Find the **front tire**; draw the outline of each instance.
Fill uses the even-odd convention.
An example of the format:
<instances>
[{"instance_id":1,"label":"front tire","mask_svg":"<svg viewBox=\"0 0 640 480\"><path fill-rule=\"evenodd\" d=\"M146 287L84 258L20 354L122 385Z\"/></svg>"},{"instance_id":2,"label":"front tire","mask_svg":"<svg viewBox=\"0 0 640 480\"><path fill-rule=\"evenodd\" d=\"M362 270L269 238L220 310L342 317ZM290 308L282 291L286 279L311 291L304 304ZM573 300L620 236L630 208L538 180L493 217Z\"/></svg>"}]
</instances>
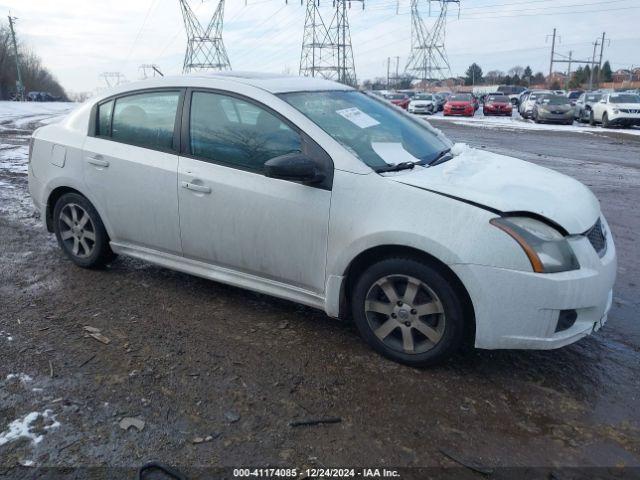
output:
<instances>
[{"instance_id":1,"label":"front tire","mask_svg":"<svg viewBox=\"0 0 640 480\"><path fill-rule=\"evenodd\" d=\"M590 110L589 117L589 122L590 126L596 126L596 123L594 114L593 110Z\"/></svg>"},{"instance_id":2,"label":"front tire","mask_svg":"<svg viewBox=\"0 0 640 480\"><path fill-rule=\"evenodd\" d=\"M54 207L53 218L54 231L59 245L66 255L77 265L84 268L102 268L115 257L109 245L109 238L99 215L91 203L82 195L75 193L66 193L59 198Z\"/></svg>"},{"instance_id":3,"label":"front tire","mask_svg":"<svg viewBox=\"0 0 640 480\"><path fill-rule=\"evenodd\" d=\"M611 127L610 123L608 119L608 114L605 112L604 111L602 118L602 127L605 128L609 128Z\"/></svg>"},{"instance_id":4,"label":"front tire","mask_svg":"<svg viewBox=\"0 0 640 480\"><path fill-rule=\"evenodd\" d=\"M393 360L410 366L419 367L436 364L457 351L463 342L464 328L463 305L455 289L440 272L429 264L409 258L389 258L374 264L364 271L354 286L351 301L352 314L360 334L371 347L384 356Z\"/></svg>"}]
</instances>

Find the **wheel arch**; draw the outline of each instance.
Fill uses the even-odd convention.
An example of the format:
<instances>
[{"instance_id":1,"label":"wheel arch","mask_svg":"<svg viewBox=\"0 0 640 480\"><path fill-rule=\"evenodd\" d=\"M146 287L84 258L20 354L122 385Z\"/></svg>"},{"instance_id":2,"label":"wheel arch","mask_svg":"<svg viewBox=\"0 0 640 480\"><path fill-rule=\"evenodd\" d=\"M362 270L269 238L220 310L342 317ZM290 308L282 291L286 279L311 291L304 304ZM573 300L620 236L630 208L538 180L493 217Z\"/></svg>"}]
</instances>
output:
<instances>
[{"instance_id":1,"label":"wheel arch","mask_svg":"<svg viewBox=\"0 0 640 480\"><path fill-rule=\"evenodd\" d=\"M104 216L90 196L87 195L77 188L67 185L60 185L52 189L47 198L45 216L46 214L45 224L48 231L53 233L54 229L53 222L53 211L58 200L66 193L73 193L83 196L97 211L108 235L112 239L110 227Z\"/></svg>"},{"instance_id":2,"label":"wheel arch","mask_svg":"<svg viewBox=\"0 0 640 480\"><path fill-rule=\"evenodd\" d=\"M464 315L468 325L466 333L465 343L472 346L475 341L475 333L476 329L475 312L472 300L466 288L460 279L450 267L436 257L422 250L412 247L400 245L388 244L371 247L361 252L352 259L344 272L344 279L340 293L340 317L346 317L350 311L350 300L355 282L364 271L371 265L383 259L394 257L402 257L409 258L426 263L435 268L449 281L459 295L463 304Z\"/></svg>"}]
</instances>

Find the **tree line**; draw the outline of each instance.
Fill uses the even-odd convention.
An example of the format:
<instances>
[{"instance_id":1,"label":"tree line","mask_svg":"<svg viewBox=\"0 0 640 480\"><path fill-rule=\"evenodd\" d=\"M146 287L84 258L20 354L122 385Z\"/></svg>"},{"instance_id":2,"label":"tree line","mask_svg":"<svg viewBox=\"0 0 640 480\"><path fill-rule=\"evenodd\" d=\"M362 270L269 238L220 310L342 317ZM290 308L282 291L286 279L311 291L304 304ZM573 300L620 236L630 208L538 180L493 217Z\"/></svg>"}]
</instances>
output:
<instances>
[{"instance_id":1,"label":"tree line","mask_svg":"<svg viewBox=\"0 0 640 480\"><path fill-rule=\"evenodd\" d=\"M545 76L541 71L534 74L530 66L515 66L505 73L499 70L491 70L485 74L480 66L474 62L466 70L464 79L465 85L487 85L498 84L524 86L539 85L544 85L547 80ZM579 88L588 83L591 76L591 68L587 64L585 67L579 66L571 75L567 80L569 88ZM609 61L605 61L602 67L602 72L599 71L599 67L596 65L593 72L594 86L598 81L607 82L612 81L612 70ZM556 89L563 88L556 79L550 87Z\"/></svg>"},{"instance_id":2,"label":"tree line","mask_svg":"<svg viewBox=\"0 0 640 480\"><path fill-rule=\"evenodd\" d=\"M63 100L67 100L66 92L60 84L42 63L40 58L21 43L18 43L18 55L22 80L26 94L31 91L46 92ZM16 93L17 73L14 50L9 27L6 22L0 22L0 100L10 100Z\"/></svg>"}]
</instances>

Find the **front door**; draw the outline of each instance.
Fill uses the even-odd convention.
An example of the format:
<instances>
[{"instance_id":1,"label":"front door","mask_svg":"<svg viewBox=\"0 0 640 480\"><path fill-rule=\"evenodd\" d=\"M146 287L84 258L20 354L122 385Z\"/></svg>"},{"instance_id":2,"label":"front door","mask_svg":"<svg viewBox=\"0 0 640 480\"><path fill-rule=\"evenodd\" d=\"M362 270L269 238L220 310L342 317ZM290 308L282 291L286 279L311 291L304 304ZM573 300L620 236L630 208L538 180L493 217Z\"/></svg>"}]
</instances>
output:
<instances>
[{"instance_id":1,"label":"front door","mask_svg":"<svg viewBox=\"0 0 640 480\"><path fill-rule=\"evenodd\" d=\"M265 177L262 173L264 163L272 157L308 149L303 135L272 111L251 101L218 93L194 91L191 95L187 145L188 154L179 158L178 190L182 247L185 256L223 267L277 281L316 292L324 292L326 255L331 189Z\"/></svg>"}]
</instances>

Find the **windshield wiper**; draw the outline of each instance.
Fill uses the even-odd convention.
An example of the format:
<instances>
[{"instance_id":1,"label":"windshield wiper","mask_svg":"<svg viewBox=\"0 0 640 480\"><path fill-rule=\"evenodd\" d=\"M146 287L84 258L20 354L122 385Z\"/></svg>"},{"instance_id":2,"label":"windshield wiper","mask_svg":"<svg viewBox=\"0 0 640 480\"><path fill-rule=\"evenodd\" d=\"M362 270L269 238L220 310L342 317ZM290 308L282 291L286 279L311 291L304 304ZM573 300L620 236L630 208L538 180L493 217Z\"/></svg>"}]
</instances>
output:
<instances>
[{"instance_id":1,"label":"windshield wiper","mask_svg":"<svg viewBox=\"0 0 640 480\"><path fill-rule=\"evenodd\" d=\"M391 172L405 170L409 169L413 169L418 162L402 162L397 164L379 168L375 170L377 174L378 173Z\"/></svg>"},{"instance_id":2,"label":"windshield wiper","mask_svg":"<svg viewBox=\"0 0 640 480\"><path fill-rule=\"evenodd\" d=\"M440 164L453 158L453 156L451 153L451 148L447 148L439 152L431 161L426 164L429 166L434 166Z\"/></svg>"}]
</instances>

